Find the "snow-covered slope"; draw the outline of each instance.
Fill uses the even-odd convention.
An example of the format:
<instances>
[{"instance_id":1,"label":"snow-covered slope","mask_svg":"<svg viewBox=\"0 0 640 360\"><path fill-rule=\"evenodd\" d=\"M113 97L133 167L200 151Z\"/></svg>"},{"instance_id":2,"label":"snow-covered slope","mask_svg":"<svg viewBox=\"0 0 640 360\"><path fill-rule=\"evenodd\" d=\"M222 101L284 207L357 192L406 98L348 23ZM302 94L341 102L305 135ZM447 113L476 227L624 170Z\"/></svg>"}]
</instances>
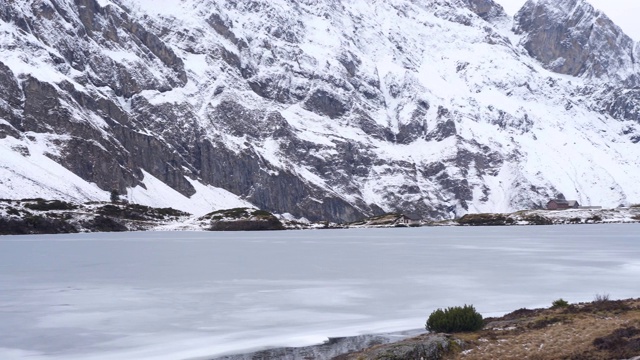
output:
<instances>
[{"instance_id":1,"label":"snow-covered slope","mask_svg":"<svg viewBox=\"0 0 640 360\"><path fill-rule=\"evenodd\" d=\"M492 0L380 0L373 3L329 0L316 1L110 0L17 0L0 4L0 82L0 147L8 160L0 159L0 196L15 198L30 196L103 199L114 188L145 204L166 206L188 201L201 212L247 202L268 210L308 218L347 221L392 210L435 218L445 218L470 212L504 212L538 206L561 194L587 205L613 206L640 201L636 179L640 174L640 93L636 90L638 47L610 21L582 0L529 0L514 22ZM29 179L30 188L7 184L18 177ZM605 61L612 49L628 56ZM37 169L55 163L46 177ZM165 183L183 198L177 197L158 183ZM558 61L573 54L572 63Z\"/></svg>"}]
</instances>

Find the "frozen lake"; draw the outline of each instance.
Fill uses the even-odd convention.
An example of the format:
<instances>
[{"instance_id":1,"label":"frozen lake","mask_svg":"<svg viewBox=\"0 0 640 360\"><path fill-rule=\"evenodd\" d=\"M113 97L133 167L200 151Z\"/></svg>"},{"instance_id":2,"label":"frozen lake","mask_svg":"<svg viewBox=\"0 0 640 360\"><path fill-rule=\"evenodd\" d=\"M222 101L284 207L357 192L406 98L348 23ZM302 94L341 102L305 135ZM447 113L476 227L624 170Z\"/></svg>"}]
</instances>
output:
<instances>
[{"instance_id":1,"label":"frozen lake","mask_svg":"<svg viewBox=\"0 0 640 360\"><path fill-rule=\"evenodd\" d=\"M365 229L240 233L162 232L44 236L0 237L0 359L60 360L87 359L181 359L204 358L269 346L306 345L322 342L328 337L422 328L430 312L439 307L472 304L486 316L504 313L523 307L546 307L559 297L572 301L591 301L596 294L610 294L611 298L640 297L640 225L576 225L543 227Z\"/></svg>"}]
</instances>

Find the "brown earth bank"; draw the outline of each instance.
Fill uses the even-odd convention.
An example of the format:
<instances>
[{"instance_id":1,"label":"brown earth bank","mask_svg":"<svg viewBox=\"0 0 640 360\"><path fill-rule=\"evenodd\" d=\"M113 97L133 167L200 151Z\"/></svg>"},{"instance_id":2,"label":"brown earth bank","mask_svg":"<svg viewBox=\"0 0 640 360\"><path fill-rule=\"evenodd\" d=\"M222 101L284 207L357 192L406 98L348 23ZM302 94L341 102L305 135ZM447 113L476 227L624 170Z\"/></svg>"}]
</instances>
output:
<instances>
[{"instance_id":1,"label":"brown earth bank","mask_svg":"<svg viewBox=\"0 0 640 360\"><path fill-rule=\"evenodd\" d=\"M596 301L590 303L562 304L546 309L520 309L499 318L487 318L483 329L477 332L448 334L425 334L391 344L377 345L361 351L334 357L335 360L390 360L394 359L421 360L477 360L510 359L553 360L560 359L577 360L640 359L640 299L633 299L612 301L606 296L598 296Z\"/></svg>"}]
</instances>

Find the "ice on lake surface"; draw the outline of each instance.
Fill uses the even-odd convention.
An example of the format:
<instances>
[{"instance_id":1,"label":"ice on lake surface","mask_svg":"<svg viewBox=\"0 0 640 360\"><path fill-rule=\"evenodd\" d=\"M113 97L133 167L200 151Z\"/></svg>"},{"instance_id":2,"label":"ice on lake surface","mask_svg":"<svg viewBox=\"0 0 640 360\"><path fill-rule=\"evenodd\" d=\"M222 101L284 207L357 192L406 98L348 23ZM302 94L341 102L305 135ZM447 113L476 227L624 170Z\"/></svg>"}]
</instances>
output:
<instances>
[{"instance_id":1,"label":"ice on lake surface","mask_svg":"<svg viewBox=\"0 0 640 360\"><path fill-rule=\"evenodd\" d=\"M189 232L158 232L0 237L0 359L60 360L77 359L180 359L205 358L275 346L300 346L323 342L328 337L423 328L427 316L438 307L472 304L485 316L502 314L524 307L546 307L559 297L572 301L591 301L596 294L608 294L613 298L640 297L640 242L637 225L576 225L572 226L471 228L463 227L227 233Z\"/></svg>"}]
</instances>

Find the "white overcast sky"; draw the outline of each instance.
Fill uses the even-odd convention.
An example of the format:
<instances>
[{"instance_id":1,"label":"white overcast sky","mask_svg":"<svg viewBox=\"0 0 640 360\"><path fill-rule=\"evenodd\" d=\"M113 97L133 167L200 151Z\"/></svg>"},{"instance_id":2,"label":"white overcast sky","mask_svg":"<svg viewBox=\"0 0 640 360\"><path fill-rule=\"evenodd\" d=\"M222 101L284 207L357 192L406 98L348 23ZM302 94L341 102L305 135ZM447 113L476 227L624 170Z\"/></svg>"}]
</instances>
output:
<instances>
[{"instance_id":1,"label":"white overcast sky","mask_svg":"<svg viewBox=\"0 0 640 360\"><path fill-rule=\"evenodd\" d=\"M593 6L607 14L616 24L622 28L624 32L636 41L640 41L640 23L639 19L640 13L640 0L588 0ZM524 4L527 0L493 0L503 6L509 15L514 15Z\"/></svg>"}]
</instances>

